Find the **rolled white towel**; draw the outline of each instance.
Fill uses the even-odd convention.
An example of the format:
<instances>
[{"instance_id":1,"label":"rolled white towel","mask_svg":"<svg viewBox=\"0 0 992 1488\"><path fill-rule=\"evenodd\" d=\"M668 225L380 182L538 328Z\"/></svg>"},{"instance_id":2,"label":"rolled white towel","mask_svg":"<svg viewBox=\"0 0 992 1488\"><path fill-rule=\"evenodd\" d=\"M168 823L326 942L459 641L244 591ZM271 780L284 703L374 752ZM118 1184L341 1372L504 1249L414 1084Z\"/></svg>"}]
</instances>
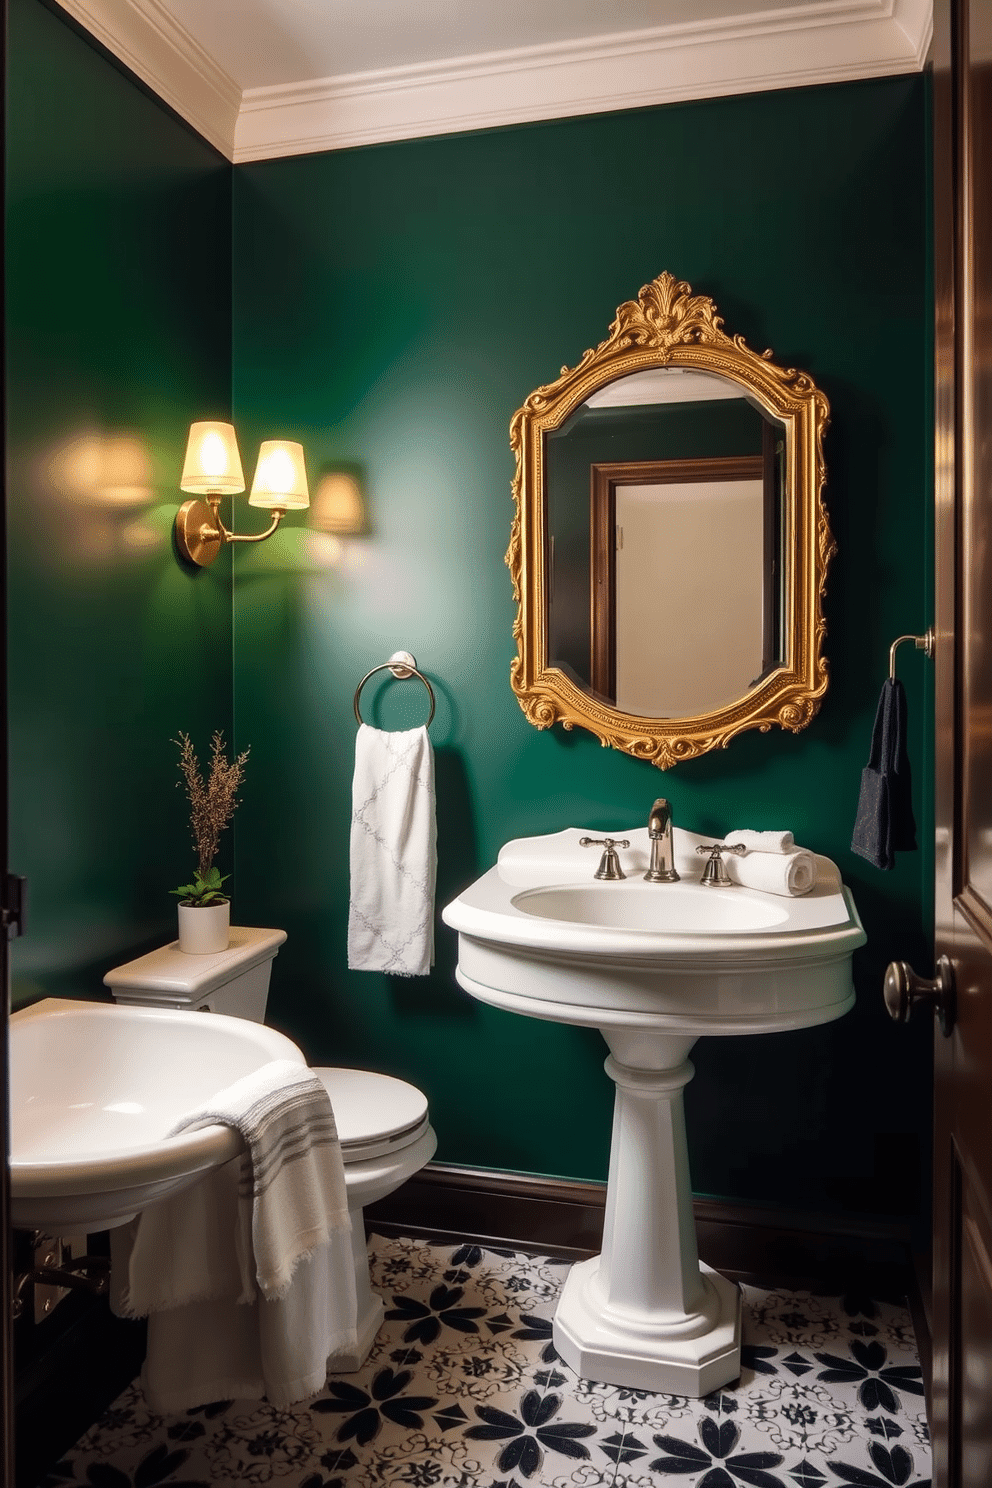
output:
<instances>
[{"instance_id":1,"label":"rolled white towel","mask_svg":"<svg viewBox=\"0 0 992 1488\"><path fill-rule=\"evenodd\" d=\"M803 849L796 849L790 852L749 852L739 857L728 854L723 859L730 879L743 886L785 896L796 897L809 892L815 884L817 875L816 861L813 853Z\"/></svg>"},{"instance_id":2,"label":"rolled white towel","mask_svg":"<svg viewBox=\"0 0 992 1488\"><path fill-rule=\"evenodd\" d=\"M759 831L743 829L729 833L724 839L729 846L741 845L749 852L753 851L778 854L791 853L795 847L793 833L789 831Z\"/></svg>"}]
</instances>

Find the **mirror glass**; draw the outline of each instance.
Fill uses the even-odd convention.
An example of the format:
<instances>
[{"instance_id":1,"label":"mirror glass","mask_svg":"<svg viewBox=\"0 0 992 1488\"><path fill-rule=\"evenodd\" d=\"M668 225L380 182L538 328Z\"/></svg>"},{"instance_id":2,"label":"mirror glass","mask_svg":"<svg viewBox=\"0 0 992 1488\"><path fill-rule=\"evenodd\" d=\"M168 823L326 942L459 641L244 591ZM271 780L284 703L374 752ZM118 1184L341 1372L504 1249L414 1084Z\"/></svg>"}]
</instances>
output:
<instances>
[{"instance_id":1,"label":"mirror glass","mask_svg":"<svg viewBox=\"0 0 992 1488\"><path fill-rule=\"evenodd\" d=\"M738 382L716 374L678 367L646 369L614 380L592 392L558 428L545 432L544 464L547 498L548 660L590 696L627 714L663 719L705 714L743 697L782 662L783 608L782 518L785 430Z\"/></svg>"}]
</instances>

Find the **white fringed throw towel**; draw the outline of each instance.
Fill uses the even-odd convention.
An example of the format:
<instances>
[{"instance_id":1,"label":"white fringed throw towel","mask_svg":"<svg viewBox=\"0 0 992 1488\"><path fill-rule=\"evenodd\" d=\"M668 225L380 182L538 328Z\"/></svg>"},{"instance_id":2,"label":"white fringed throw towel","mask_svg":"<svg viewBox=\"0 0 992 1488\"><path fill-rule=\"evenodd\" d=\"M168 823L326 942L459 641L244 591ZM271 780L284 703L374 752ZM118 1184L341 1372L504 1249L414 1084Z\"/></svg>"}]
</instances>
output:
<instances>
[{"instance_id":1,"label":"white fringed throw towel","mask_svg":"<svg viewBox=\"0 0 992 1488\"><path fill-rule=\"evenodd\" d=\"M433 754L426 727L403 731L383 731L361 724L356 739L350 854L351 884L348 932L348 964L351 969L386 972L397 975L428 975L434 958L434 900L436 869L436 831Z\"/></svg>"},{"instance_id":2,"label":"white fringed throw towel","mask_svg":"<svg viewBox=\"0 0 992 1488\"><path fill-rule=\"evenodd\" d=\"M145 1211L128 1227L112 1231L112 1307L120 1316L149 1316L148 1350L142 1380L150 1407L163 1413L189 1409L219 1398L268 1398L274 1404L290 1404L322 1389L330 1356L355 1348L354 1275L343 1163L331 1105L323 1084L304 1065L276 1060L236 1082L182 1118L168 1135L217 1123L235 1127L245 1143L245 1152L184 1192Z\"/></svg>"}]
</instances>

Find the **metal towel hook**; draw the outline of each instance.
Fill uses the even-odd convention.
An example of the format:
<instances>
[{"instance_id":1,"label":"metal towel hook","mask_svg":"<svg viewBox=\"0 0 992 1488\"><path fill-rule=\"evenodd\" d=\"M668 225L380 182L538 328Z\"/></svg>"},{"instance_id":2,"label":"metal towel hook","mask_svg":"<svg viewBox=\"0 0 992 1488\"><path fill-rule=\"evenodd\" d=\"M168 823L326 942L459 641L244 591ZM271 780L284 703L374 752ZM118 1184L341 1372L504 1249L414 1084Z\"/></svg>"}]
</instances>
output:
<instances>
[{"instance_id":1,"label":"metal towel hook","mask_svg":"<svg viewBox=\"0 0 992 1488\"><path fill-rule=\"evenodd\" d=\"M359 702L362 689L371 676L379 671L387 669L398 679L405 679L412 676L417 678L424 684L430 699L430 711L426 723L428 728L435 714L435 695L431 684L423 673L417 669L415 656L405 651L396 651L386 662L373 667L363 676L356 689L354 697L354 711L357 722L361 725L364 721L361 716Z\"/></svg>"},{"instance_id":2,"label":"metal towel hook","mask_svg":"<svg viewBox=\"0 0 992 1488\"><path fill-rule=\"evenodd\" d=\"M929 659L933 658L935 647L935 629L931 625L923 635L904 635L897 638L890 647L889 671L889 680L893 682L896 678L896 653L898 646L905 642L913 641L916 650L922 650Z\"/></svg>"}]
</instances>

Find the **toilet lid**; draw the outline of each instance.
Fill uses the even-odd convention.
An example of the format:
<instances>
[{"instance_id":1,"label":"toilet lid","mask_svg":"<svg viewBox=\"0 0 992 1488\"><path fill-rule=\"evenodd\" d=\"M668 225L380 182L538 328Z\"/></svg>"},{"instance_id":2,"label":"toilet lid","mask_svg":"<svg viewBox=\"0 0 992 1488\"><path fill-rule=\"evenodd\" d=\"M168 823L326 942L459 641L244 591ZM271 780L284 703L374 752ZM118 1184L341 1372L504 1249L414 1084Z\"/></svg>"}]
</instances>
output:
<instances>
[{"instance_id":1,"label":"toilet lid","mask_svg":"<svg viewBox=\"0 0 992 1488\"><path fill-rule=\"evenodd\" d=\"M345 1162L356 1161L382 1156L408 1146L417 1139L428 1127L428 1103L423 1093L411 1084L387 1075L352 1068L316 1067L312 1071L324 1084L330 1098Z\"/></svg>"}]
</instances>

